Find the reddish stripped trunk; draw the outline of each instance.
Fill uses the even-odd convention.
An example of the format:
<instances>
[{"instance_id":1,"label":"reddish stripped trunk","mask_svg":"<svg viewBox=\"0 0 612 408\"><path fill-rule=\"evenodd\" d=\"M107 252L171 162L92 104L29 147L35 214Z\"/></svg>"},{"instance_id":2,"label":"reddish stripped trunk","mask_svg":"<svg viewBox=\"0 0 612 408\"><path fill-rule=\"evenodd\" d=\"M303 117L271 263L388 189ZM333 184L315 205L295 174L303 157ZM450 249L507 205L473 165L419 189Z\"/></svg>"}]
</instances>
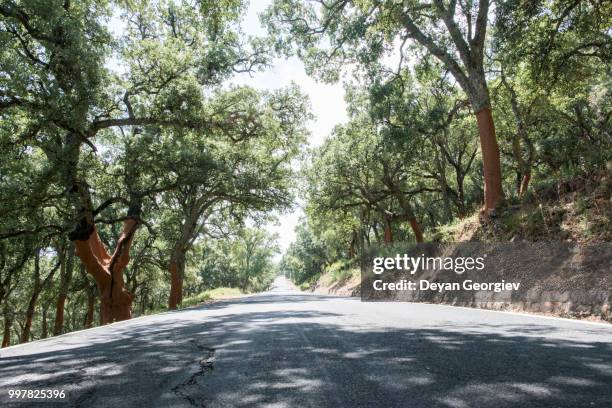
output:
<instances>
[{"instance_id":1,"label":"reddish stripped trunk","mask_svg":"<svg viewBox=\"0 0 612 408\"><path fill-rule=\"evenodd\" d=\"M499 147L496 139L494 122L490 108L487 107L476 113L483 161L484 179L485 210L494 210L503 200L504 196L502 188L502 177L501 168Z\"/></svg>"},{"instance_id":2,"label":"reddish stripped trunk","mask_svg":"<svg viewBox=\"0 0 612 408\"><path fill-rule=\"evenodd\" d=\"M424 242L423 235L422 231L418 222L416 218L412 218L409 220L412 229L415 236L415 242L420 243Z\"/></svg>"},{"instance_id":3,"label":"reddish stripped trunk","mask_svg":"<svg viewBox=\"0 0 612 408\"><path fill-rule=\"evenodd\" d=\"M101 324L105 324L131 318L132 314L131 308L133 299L133 295L126 289L123 276L123 272L129 261L129 252L133 237L138 227L138 222L133 219L127 219L124 223L123 230L119 238L113 256L109 255L94 227L86 240L75 240L76 255L80 258L88 273L92 275L99 289L101 302L100 312Z\"/></svg>"},{"instance_id":4,"label":"reddish stripped trunk","mask_svg":"<svg viewBox=\"0 0 612 408\"><path fill-rule=\"evenodd\" d=\"M169 309L173 310L177 308L182 301L183 278L184 266L184 262L181 262L177 255L173 254L169 265L169 269L171 277L171 286L169 298L168 303Z\"/></svg>"},{"instance_id":5,"label":"reddish stripped trunk","mask_svg":"<svg viewBox=\"0 0 612 408\"><path fill-rule=\"evenodd\" d=\"M64 317L65 303L67 296L66 294L60 293L57 300L56 305L56 309L55 320L54 324L53 335L58 335L62 333L64 322Z\"/></svg>"}]
</instances>

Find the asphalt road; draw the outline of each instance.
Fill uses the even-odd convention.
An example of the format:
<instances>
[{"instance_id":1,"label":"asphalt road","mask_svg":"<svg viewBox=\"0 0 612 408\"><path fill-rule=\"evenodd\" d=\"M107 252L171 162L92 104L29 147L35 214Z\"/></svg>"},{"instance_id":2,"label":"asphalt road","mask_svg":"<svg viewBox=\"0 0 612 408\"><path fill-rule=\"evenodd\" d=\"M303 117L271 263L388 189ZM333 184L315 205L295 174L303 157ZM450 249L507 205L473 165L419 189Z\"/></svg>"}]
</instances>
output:
<instances>
[{"instance_id":1,"label":"asphalt road","mask_svg":"<svg viewBox=\"0 0 612 408\"><path fill-rule=\"evenodd\" d=\"M550 407L612 407L612 327L563 320L435 305L403 303L363 303L356 299L319 296L291 291L281 279L274 290L266 293L189 309L146 317L10 348L0 351L0 406L149 407ZM67 394L63 401L18 401L8 399L8 389L62 389Z\"/></svg>"}]
</instances>

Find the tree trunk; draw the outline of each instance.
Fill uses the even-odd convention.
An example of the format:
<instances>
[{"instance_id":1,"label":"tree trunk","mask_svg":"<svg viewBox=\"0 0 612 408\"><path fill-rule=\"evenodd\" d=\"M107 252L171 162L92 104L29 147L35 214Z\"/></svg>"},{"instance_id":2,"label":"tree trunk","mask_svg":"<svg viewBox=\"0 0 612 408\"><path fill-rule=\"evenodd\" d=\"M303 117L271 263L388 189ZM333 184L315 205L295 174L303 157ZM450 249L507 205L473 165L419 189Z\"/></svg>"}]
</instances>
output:
<instances>
[{"instance_id":1,"label":"tree trunk","mask_svg":"<svg viewBox=\"0 0 612 408\"><path fill-rule=\"evenodd\" d=\"M183 291L183 282L186 259L186 253L190 247L197 229L199 220L203 212L208 207L204 200L205 197L200 197L187 212L183 223L180 230L180 236L173 246L170 258L169 266L169 270L171 278L171 283L170 294L168 300L168 307L172 310L176 309L182 301Z\"/></svg>"},{"instance_id":2,"label":"tree trunk","mask_svg":"<svg viewBox=\"0 0 612 408\"><path fill-rule=\"evenodd\" d=\"M517 194L520 198L525 194L528 188L531 177L531 171L533 156L533 150L530 142L521 128L519 128L518 133L513 139L512 148L513 154L518 166L518 173ZM519 137L521 137L528 141L527 146L529 152L527 160L523 159Z\"/></svg>"},{"instance_id":3,"label":"tree trunk","mask_svg":"<svg viewBox=\"0 0 612 408\"><path fill-rule=\"evenodd\" d=\"M26 317L24 326L22 331L21 338L21 343L25 343L29 341L30 336L33 317L39 292L37 288L35 288L30 299L26 312Z\"/></svg>"},{"instance_id":4,"label":"tree trunk","mask_svg":"<svg viewBox=\"0 0 612 408\"><path fill-rule=\"evenodd\" d=\"M349 259L351 259L355 258L356 253L355 246L356 242L357 244L357 231L353 230L353 234L351 237L351 242L349 246L349 250L348 255L349 255Z\"/></svg>"},{"instance_id":5,"label":"tree trunk","mask_svg":"<svg viewBox=\"0 0 612 408\"><path fill-rule=\"evenodd\" d=\"M54 336L62 334L64 322L64 310L73 270L74 245L69 241L67 251L67 255L64 260L61 271L59 294L56 305L56 309L53 333Z\"/></svg>"},{"instance_id":6,"label":"tree trunk","mask_svg":"<svg viewBox=\"0 0 612 408\"><path fill-rule=\"evenodd\" d=\"M81 260L86 269L93 277L99 289L101 302L100 311L101 325L131 318L132 313L131 308L133 300L133 296L125 287L123 272L129 261L129 251L133 237L139 225L137 220L130 218L124 221L123 230L117 242L116 250L111 257L106 250L94 226L88 237L83 240L75 239L75 253Z\"/></svg>"},{"instance_id":7,"label":"tree trunk","mask_svg":"<svg viewBox=\"0 0 612 408\"><path fill-rule=\"evenodd\" d=\"M171 285L168 303L168 308L174 311L182 301L183 283L183 277L185 266L185 253L180 249L174 249L170 259L169 269L171 277Z\"/></svg>"},{"instance_id":8,"label":"tree trunk","mask_svg":"<svg viewBox=\"0 0 612 408\"><path fill-rule=\"evenodd\" d=\"M374 232L374 235L376 239L376 242L379 246L381 243L381 239L379 231L377 226L377 222L375 222L372 224L372 228Z\"/></svg>"},{"instance_id":9,"label":"tree trunk","mask_svg":"<svg viewBox=\"0 0 612 408\"><path fill-rule=\"evenodd\" d=\"M5 307L4 312L4 327L2 344L2 348L10 346L11 336L11 331L13 323L12 312L7 309L9 308Z\"/></svg>"},{"instance_id":10,"label":"tree trunk","mask_svg":"<svg viewBox=\"0 0 612 408\"><path fill-rule=\"evenodd\" d=\"M416 218L414 217L409 220L410 222L411 227L415 236L415 241L418 243L423 243L424 241L422 231L418 222Z\"/></svg>"},{"instance_id":11,"label":"tree trunk","mask_svg":"<svg viewBox=\"0 0 612 408\"><path fill-rule=\"evenodd\" d=\"M48 325L47 318L48 310L46 305L42 312L42 322L41 339L44 339L48 337Z\"/></svg>"},{"instance_id":12,"label":"tree trunk","mask_svg":"<svg viewBox=\"0 0 612 408\"><path fill-rule=\"evenodd\" d=\"M28 305L26 311L26 318L23 327L20 339L21 343L25 343L29 341L33 317L35 310L36 304L41 290L40 273L40 247L36 252L34 263L34 281L32 291Z\"/></svg>"},{"instance_id":13,"label":"tree trunk","mask_svg":"<svg viewBox=\"0 0 612 408\"><path fill-rule=\"evenodd\" d=\"M249 280L249 276L248 271L247 271L244 277L240 286L243 293L246 293L247 291Z\"/></svg>"},{"instance_id":14,"label":"tree trunk","mask_svg":"<svg viewBox=\"0 0 612 408\"><path fill-rule=\"evenodd\" d=\"M527 131L526 120L531 109L529 106L526 110L521 109L519 103L517 94L513 87L508 83L502 71L502 81L510 95L511 106L515 120L516 131L512 141L512 151L519 168L519 178L517 193L520 198L527 190L531 176L531 170L534 152L532 144L528 136ZM526 161L523 157L521 146L521 139L525 142L526 147L528 151L528 155Z\"/></svg>"},{"instance_id":15,"label":"tree trunk","mask_svg":"<svg viewBox=\"0 0 612 408\"><path fill-rule=\"evenodd\" d=\"M61 334L63 329L64 321L64 313L66 297L66 294L59 293L56 305L56 312L53 333L54 336Z\"/></svg>"},{"instance_id":16,"label":"tree trunk","mask_svg":"<svg viewBox=\"0 0 612 408\"><path fill-rule=\"evenodd\" d=\"M526 192L528 188L531 177L531 172L527 172L522 175L522 177L521 182L519 190L519 197L522 197Z\"/></svg>"},{"instance_id":17,"label":"tree trunk","mask_svg":"<svg viewBox=\"0 0 612 408\"><path fill-rule=\"evenodd\" d=\"M476 113L483 161L484 179L484 204L485 210L495 210L504 198L502 186L502 178L500 158L500 154L495 132L495 127L490 107L485 107Z\"/></svg>"},{"instance_id":18,"label":"tree trunk","mask_svg":"<svg viewBox=\"0 0 612 408\"><path fill-rule=\"evenodd\" d=\"M85 328L91 328L93 324L94 319L95 297L94 288L93 287L87 289L87 310L85 318L84 323Z\"/></svg>"},{"instance_id":19,"label":"tree trunk","mask_svg":"<svg viewBox=\"0 0 612 408\"><path fill-rule=\"evenodd\" d=\"M148 290L145 288L144 288L141 293L140 312L141 315L145 315L147 302L148 302Z\"/></svg>"},{"instance_id":20,"label":"tree trunk","mask_svg":"<svg viewBox=\"0 0 612 408\"><path fill-rule=\"evenodd\" d=\"M393 184L390 177L387 177L386 184L390 189L392 193L397 199L402 209L402 214L400 220L409 219L412 229L414 233L416 242L419 243L423 242L423 236L422 231L419 225L413 210L409 202L399 188ZM391 218L386 217L390 222Z\"/></svg>"},{"instance_id":21,"label":"tree trunk","mask_svg":"<svg viewBox=\"0 0 612 408\"><path fill-rule=\"evenodd\" d=\"M386 217L385 220L384 238L384 242L385 244L389 244L393 242L393 235L391 225L391 220Z\"/></svg>"}]
</instances>

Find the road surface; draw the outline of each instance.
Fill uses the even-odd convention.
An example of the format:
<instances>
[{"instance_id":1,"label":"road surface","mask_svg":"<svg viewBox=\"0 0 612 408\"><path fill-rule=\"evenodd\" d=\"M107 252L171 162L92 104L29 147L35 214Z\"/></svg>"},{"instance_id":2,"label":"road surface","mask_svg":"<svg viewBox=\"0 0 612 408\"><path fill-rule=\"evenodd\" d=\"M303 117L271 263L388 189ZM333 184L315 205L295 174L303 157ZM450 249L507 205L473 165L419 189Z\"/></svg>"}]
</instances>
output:
<instances>
[{"instance_id":1,"label":"road surface","mask_svg":"<svg viewBox=\"0 0 612 408\"><path fill-rule=\"evenodd\" d=\"M518 407L612 407L612 327L556 319L426 304L396 303L362 303L358 299L321 296L294 292L281 278L271 292L142 318L0 350L0 406L38 406L32 401L8 400L8 389L58 389L66 391L66 398L59 402L39 401L40 406L107 407Z\"/></svg>"}]
</instances>

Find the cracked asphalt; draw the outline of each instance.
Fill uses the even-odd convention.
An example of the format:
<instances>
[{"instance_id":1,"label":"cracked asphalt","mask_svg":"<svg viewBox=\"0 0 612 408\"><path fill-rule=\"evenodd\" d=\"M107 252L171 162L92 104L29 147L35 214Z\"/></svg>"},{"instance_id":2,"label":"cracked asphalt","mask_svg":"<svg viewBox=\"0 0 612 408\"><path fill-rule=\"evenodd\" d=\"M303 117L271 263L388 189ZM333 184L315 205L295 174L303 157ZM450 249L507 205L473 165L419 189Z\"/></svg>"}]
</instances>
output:
<instances>
[{"instance_id":1,"label":"cracked asphalt","mask_svg":"<svg viewBox=\"0 0 612 408\"><path fill-rule=\"evenodd\" d=\"M612 407L612 327L565 320L426 304L400 303L363 303L356 299L297 293L281 277L270 292L132 320L0 350L0 406L137 407L525 407ZM64 400L12 400L8 398L8 389L62 389L67 394Z\"/></svg>"}]
</instances>

